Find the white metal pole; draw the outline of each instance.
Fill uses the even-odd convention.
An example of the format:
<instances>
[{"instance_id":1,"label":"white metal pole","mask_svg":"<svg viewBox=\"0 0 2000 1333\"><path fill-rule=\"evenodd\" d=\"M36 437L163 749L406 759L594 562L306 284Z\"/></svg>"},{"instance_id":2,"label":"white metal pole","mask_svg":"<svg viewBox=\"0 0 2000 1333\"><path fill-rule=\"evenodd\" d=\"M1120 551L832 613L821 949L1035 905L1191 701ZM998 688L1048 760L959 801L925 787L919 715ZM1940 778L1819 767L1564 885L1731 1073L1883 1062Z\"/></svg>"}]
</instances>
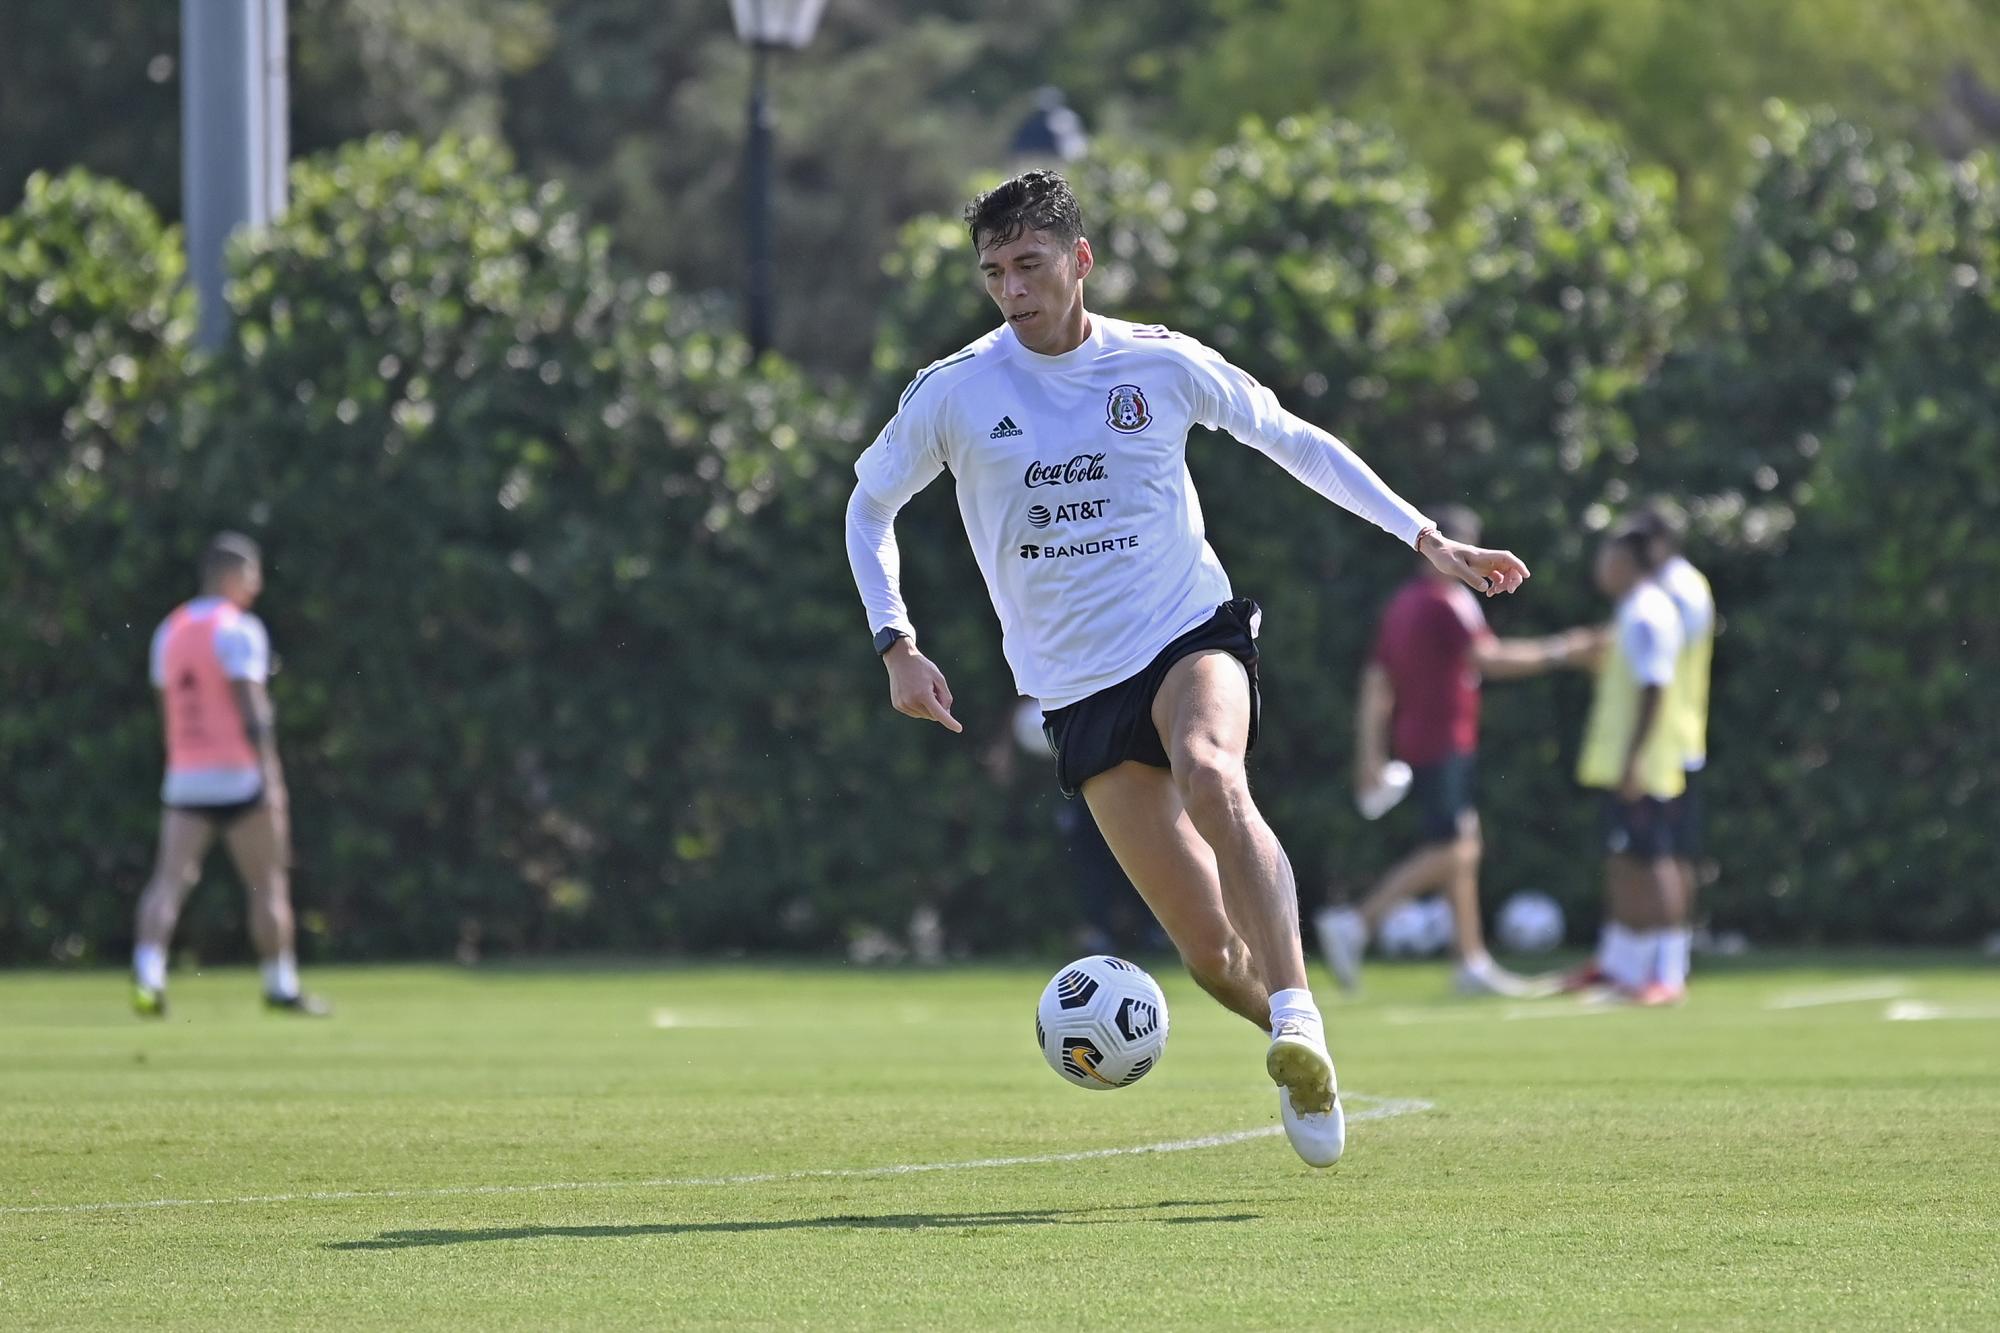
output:
<instances>
[{"instance_id":1,"label":"white metal pole","mask_svg":"<svg viewBox=\"0 0 2000 1333\"><path fill-rule=\"evenodd\" d=\"M228 335L229 313L223 297L225 247L238 227L265 225L282 211L285 201L285 170L288 154L285 0L182 0L182 101L183 213L189 272L200 305L199 340L205 347L218 347Z\"/></svg>"}]
</instances>

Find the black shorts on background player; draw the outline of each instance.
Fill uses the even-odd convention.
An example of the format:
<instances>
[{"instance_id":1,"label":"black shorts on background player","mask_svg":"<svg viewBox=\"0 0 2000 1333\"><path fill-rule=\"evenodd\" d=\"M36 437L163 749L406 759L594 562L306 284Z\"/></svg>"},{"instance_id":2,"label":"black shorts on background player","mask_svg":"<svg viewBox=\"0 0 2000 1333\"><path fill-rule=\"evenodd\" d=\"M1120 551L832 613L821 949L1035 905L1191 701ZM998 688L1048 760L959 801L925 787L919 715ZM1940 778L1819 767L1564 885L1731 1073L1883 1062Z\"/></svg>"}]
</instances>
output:
<instances>
[{"instance_id":1,"label":"black shorts on background player","mask_svg":"<svg viewBox=\"0 0 2000 1333\"><path fill-rule=\"evenodd\" d=\"M1476 753L1452 754L1434 763L1412 767L1409 799L1419 819L1418 846L1427 847L1455 841L1460 835L1463 816L1476 811Z\"/></svg>"},{"instance_id":2,"label":"black shorts on background player","mask_svg":"<svg viewBox=\"0 0 2000 1333\"><path fill-rule=\"evenodd\" d=\"M1603 803L1603 823L1605 847L1608 854L1630 856L1643 860L1656 860L1677 855L1673 838L1673 802L1645 796L1635 801L1625 801L1615 792L1606 792Z\"/></svg>"},{"instance_id":3,"label":"black shorts on background player","mask_svg":"<svg viewBox=\"0 0 2000 1333\"><path fill-rule=\"evenodd\" d=\"M241 801L218 804L168 804L165 808L181 813L205 817L217 830L227 830L247 816L264 805L265 795L261 789L251 797Z\"/></svg>"},{"instance_id":4,"label":"black shorts on background player","mask_svg":"<svg viewBox=\"0 0 2000 1333\"><path fill-rule=\"evenodd\" d=\"M1670 803L1670 825L1672 841L1672 855L1689 860L1699 859L1703 853L1703 807L1698 788L1699 771L1691 770L1685 774L1686 787L1681 796Z\"/></svg>"},{"instance_id":5,"label":"black shorts on background player","mask_svg":"<svg viewBox=\"0 0 2000 1333\"><path fill-rule=\"evenodd\" d=\"M1256 745L1260 722L1257 634L1262 612L1252 599L1240 598L1221 604L1210 619L1171 642L1139 674L1044 716L1044 731L1056 760L1058 783L1065 796L1074 797L1088 779L1130 760L1170 769L1169 758L1151 716L1152 704L1169 669L1183 658L1208 650L1228 651L1247 667L1250 689L1249 749Z\"/></svg>"}]
</instances>

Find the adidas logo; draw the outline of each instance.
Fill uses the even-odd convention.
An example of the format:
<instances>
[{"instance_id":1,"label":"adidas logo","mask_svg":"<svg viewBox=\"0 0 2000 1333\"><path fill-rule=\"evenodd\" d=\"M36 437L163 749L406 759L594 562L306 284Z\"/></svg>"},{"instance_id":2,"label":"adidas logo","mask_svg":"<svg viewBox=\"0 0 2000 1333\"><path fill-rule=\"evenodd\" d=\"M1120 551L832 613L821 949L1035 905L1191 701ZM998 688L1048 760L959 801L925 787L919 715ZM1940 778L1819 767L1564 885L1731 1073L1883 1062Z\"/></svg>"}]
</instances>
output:
<instances>
[{"instance_id":1,"label":"adidas logo","mask_svg":"<svg viewBox=\"0 0 2000 1333\"><path fill-rule=\"evenodd\" d=\"M1010 416L1003 416L989 433L989 438L996 439L1021 436L1025 433L1015 424Z\"/></svg>"}]
</instances>

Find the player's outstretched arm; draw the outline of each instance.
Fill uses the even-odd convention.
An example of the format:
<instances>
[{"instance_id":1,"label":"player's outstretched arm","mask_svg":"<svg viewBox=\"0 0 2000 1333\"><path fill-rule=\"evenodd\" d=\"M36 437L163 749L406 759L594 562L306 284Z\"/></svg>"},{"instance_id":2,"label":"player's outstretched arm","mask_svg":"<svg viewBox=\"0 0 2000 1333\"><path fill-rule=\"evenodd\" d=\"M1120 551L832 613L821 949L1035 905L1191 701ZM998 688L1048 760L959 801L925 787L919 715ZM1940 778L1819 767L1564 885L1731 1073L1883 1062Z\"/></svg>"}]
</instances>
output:
<instances>
[{"instance_id":1,"label":"player's outstretched arm","mask_svg":"<svg viewBox=\"0 0 2000 1333\"><path fill-rule=\"evenodd\" d=\"M1490 597L1514 591L1531 575L1528 566L1511 552L1474 546L1450 540L1432 530L1427 530L1417 538L1418 550L1440 571L1454 576L1472 588Z\"/></svg>"},{"instance_id":2,"label":"player's outstretched arm","mask_svg":"<svg viewBox=\"0 0 2000 1333\"><path fill-rule=\"evenodd\" d=\"M1542 674L1564 668L1587 668L1595 666L1597 634L1590 630L1572 630L1542 638L1504 639L1489 636L1481 638L1474 646L1474 664L1487 679L1518 679Z\"/></svg>"}]
</instances>

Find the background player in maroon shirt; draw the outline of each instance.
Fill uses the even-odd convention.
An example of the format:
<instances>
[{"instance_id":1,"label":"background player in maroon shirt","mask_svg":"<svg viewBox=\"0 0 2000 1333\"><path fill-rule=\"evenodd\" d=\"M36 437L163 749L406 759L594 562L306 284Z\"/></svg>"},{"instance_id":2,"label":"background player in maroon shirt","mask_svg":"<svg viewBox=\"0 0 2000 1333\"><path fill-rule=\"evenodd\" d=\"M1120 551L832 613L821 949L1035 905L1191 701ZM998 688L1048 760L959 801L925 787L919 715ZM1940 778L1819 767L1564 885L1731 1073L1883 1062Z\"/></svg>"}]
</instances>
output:
<instances>
[{"instance_id":1,"label":"background player in maroon shirt","mask_svg":"<svg viewBox=\"0 0 2000 1333\"><path fill-rule=\"evenodd\" d=\"M1482 678L1520 678L1594 660L1595 637L1589 630L1534 640L1501 640L1488 627L1476 595L1426 568L1398 589L1384 612L1357 704L1356 787L1361 793L1377 786L1391 757L1411 768L1409 798L1418 815L1418 848L1385 872L1360 907L1325 908L1315 919L1323 950L1341 986L1356 988L1364 949L1392 907L1413 896L1439 889L1447 891L1455 924L1456 985L1467 994L1532 994L1533 984L1497 966L1485 949L1478 903L1478 869L1483 847L1474 794ZM1435 513L1439 530L1455 541L1476 542L1481 528L1476 515L1461 506L1447 506Z\"/></svg>"}]
</instances>

